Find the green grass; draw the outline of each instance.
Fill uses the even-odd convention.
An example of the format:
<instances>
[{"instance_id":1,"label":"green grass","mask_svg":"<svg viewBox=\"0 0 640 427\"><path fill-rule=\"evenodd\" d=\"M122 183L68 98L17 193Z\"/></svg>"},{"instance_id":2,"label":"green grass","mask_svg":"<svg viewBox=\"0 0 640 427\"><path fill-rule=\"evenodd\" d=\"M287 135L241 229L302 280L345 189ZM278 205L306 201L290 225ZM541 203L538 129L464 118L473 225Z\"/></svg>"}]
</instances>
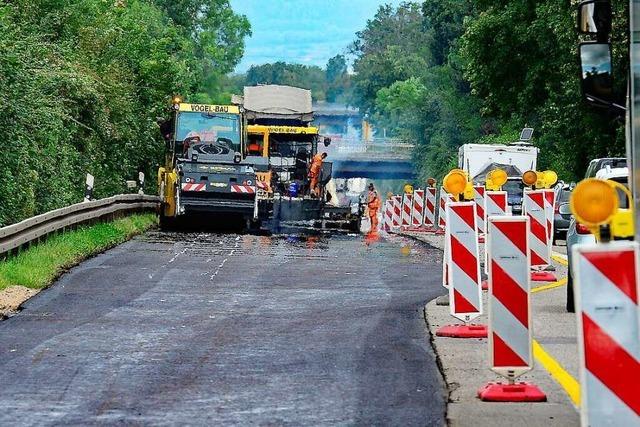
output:
<instances>
[{"instance_id":1,"label":"green grass","mask_svg":"<svg viewBox=\"0 0 640 427\"><path fill-rule=\"evenodd\" d=\"M48 286L67 269L87 258L125 241L135 235L143 232L156 224L156 214L138 214L102 223L87 226L83 226L71 231L49 237L41 243L33 246L4 261L0 262L0 290L13 285L21 285L29 288L40 289Z\"/></svg>"}]
</instances>

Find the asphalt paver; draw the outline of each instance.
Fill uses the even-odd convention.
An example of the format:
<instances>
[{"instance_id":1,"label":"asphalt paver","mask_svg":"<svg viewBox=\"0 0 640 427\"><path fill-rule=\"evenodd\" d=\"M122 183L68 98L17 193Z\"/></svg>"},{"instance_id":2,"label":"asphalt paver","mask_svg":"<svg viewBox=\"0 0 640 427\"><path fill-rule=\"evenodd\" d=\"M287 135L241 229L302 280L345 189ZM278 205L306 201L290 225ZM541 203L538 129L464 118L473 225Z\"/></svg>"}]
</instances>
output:
<instances>
[{"instance_id":1,"label":"asphalt paver","mask_svg":"<svg viewBox=\"0 0 640 427\"><path fill-rule=\"evenodd\" d=\"M396 237L374 241L359 235L283 236L274 237L226 234L150 232L74 267L51 287L28 301L20 313L0 323L0 425L234 425L333 425L337 424L444 425L447 393L436 363L423 316L424 303L443 293L440 283L441 253L436 249Z\"/></svg>"}]
</instances>

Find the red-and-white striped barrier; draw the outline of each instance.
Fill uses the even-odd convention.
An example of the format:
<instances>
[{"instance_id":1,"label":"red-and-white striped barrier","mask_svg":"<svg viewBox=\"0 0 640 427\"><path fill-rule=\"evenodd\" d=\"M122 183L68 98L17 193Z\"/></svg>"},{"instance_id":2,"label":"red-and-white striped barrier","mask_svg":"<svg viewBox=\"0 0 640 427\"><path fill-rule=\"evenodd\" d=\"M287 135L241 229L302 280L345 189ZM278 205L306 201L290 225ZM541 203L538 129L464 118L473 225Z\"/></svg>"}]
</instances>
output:
<instances>
[{"instance_id":1,"label":"red-and-white striped barrier","mask_svg":"<svg viewBox=\"0 0 640 427\"><path fill-rule=\"evenodd\" d=\"M401 225L403 228L407 228L411 226L412 213L413 201L413 194L403 194L402 212L401 221Z\"/></svg>"},{"instance_id":2,"label":"red-and-white striped barrier","mask_svg":"<svg viewBox=\"0 0 640 427\"><path fill-rule=\"evenodd\" d=\"M478 231L480 233L485 233L485 212L484 214L485 206L485 192L486 190L484 186L478 185L474 187L474 200L476 204L476 216Z\"/></svg>"},{"instance_id":3,"label":"red-and-white striped barrier","mask_svg":"<svg viewBox=\"0 0 640 427\"><path fill-rule=\"evenodd\" d=\"M484 216L486 223L488 216L501 216L508 215L508 195L506 191L486 191L485 195Z\"/></svg>"},{"instance_id":4,"label":"red-and-white striped barrier","mask_svg":"<svg viewBox=\"0 0 640 427\"><path fill-rule=\"evenodd\" d=\"M393 199L387 199L385 201L383 215L383 227L384 231L388 232L392 230L393 224Z\"/></svg>"},{"instance_id":5,"label":"red-and-white striped barrier","mask_svg":"<svg viewBox=\"0 0 640 427\"><path fill-rule=\"evenodd\" d=\"M413 193L412 218L412 227L422 227L423 223L424 213L425 195L425 191L421 189L415 189Z\"/></svg>"},{"instance_id":6,"label":"red-and-white striped barrier","mask_svg":"<svg viewBox=\"0 0 640 427\"><path fill-rule=\"evenodd\" d=\"M445 207L446 209L446 204L452 202L457 202L453 195L447 193L445 189L441 186L439 193L439 202L438 223L438 227L442 229L446 229L446 214Z\"/></svg>"},{"instance_id":7,"label":"red-and-white striped barrier","mask_svg":"<svg viewBox=\"0 0 640 427\"><path fill-rule=\"evenodd\" d=\"M545 201L544 207L545 209L546 223L548 239L550 243L548 247L550 252L548 257L551 257L552 246L553 242L554 232L554 214L556 199L556 192L552 189L544 189Z\"/></svg>"},{"instance_id":8,"label":"red-and-white striped barrier","mask_svg":"<svg viewBox=\"0 0 640 427\"><path fill-rule=\"evenodd\" d=\"M640 426L640 396L637 385L640 374L640 320L639 301L640 289L638 243L623 241L604 244L576 245L573 250L572 259L575 278L576 307L581 365L581 413L583 426L600 426L605 425Z\"/></svg>"},{"instance_id":9,"label":"red-and-white striped barrier","mask_svg":"<svg viewBox=\"0 0 640 427\"><path fill-rule=\"evenodd\" d=\"M478 245L476 234L475 211L475 202L454 202L447 204L446 212L447 230L445 237L448 243L447 264L450 269L449 276L450 314L455 317L465 322L469 322L482 314L482 302L480 284Z\"/></svg>"},{"instance_id":10,"label":"red-and-white striped barrier","mask_svg":"<svg viewBox=\"0 0 640 427\"><path fill-rule=\"evenodd\" d=\"M235 185L231 185L231 193L253 194L255 194L256 190L254 186L250 185L239 185L233 184Z\"/></svg>"},{"instance_id":11,"label":"red-and-white striped barrier","mask_svg":"<svg viewBox=\"0 0 640 427\"><path fill-rule=\"evenodd\" d=\"M181 186L182 191L191 191L195 192L206 191L206 188L207 184L205 183L182 183Z\"/></svg>"},{"instance_id":12,"label":"red-and-white striped barrier","mask_svg":"<svg viewBox=\"0 0 640 427\"><path fill-rule=\"evenodd\" d=\"M505 191L486 191L484 201L485 202L484 209L484 214L485 222L488 221L488 217L493 216L508 216L508 193ZM485 262L484 265L484 272L488 275L488 251L485 250L484 257Z\"/></svg>"},{"instance_id":13,"label":"red-and-white striped barrier","mask_svg":"<svg viewBox=\"0 0 640 427\"><path fill-rule=\"evenodd\" d=\"M523 209L530 220L531 242L530 240L531 260L532 267L543 267L549 265L550 261L549 239L547 229L547 221L545 209L545 195L543 190L530 190L523 193Z\"/></svg>"},{"instance_id":14,"label":"red-and-white striped barrier","mask_svg":"<svg viewBox=\"0 0 640 427\"><path fill-rule=\"evenodd\" d=\"M425 210L424 225L427 227L431 227L435 228L436 222L437 191L436 187L428 187L425 191Z\"/></svg>"},{"instance_id":15,"label":"red-and-white striped barrier","mask_svg":"<svg viewBox=\"0 0 640 427\"><path fill-rule=\"evenodd\" d=\"M533 365L532 352L532 340L530 300L530 280L529 231L528 218L523 216L489 216L488 221L488 235L487 248L490 253L488 313L489 317L489 357L491 370L509 379L509 384L491 382L479 390L478 394L481 399L487 401L545 401L546 397L537 386L527 383L514 384L515 378L531 370Z\"/></svg>"},{"instance_id":16,"label":"red-and-white striped barrier","mask_svg":"<svg viewBox=\"0 0 640 427\"><path fill-rule=\"evenodd\" d=\"M401 227L402 203L402 195L393 195L393 205L392 226L395 231Z\"/></svg>"}]
</instances>

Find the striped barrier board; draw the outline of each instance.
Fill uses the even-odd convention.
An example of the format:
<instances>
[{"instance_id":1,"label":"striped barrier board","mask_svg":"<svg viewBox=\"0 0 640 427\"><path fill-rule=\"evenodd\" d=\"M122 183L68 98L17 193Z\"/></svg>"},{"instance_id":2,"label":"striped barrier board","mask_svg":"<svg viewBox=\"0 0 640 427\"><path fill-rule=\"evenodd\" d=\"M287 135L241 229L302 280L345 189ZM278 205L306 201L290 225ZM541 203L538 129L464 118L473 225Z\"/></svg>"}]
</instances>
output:
<instances>
[{"instance_id":1,"label":"striped barrier board","mask_svg":"<svg viewBox=\"0 0 640 427\"><path fill-rule=\"evenodd\" d=\"M546 220L547 233L548 239L550 243L548 246L550 252L548 257L551 257L552 246L554 234L554 215L556 200L556 194L555 190L551 189L545 189L541 191L543 191L545 199L545 203L544 205Z\"/></svg>"},{"instance_id":2,"label":"striped barrier board","mask_svg":"<svg viewBox=\"0 0 640 427\"><path fill-rule=\"evenodd\" d=\"M404 194L403 197L401 223L402 228L406 228L410 227L411 223L412 216L413 194Z\"/></svg>"},{"instance_id":3,"label":"striped barrier board","mask_svg":"<svg viewBox=\"0 0 640 427\"><path fill-rule=\"evenodd\" d=\"M424 213L425 195L425 191L422 189L415 189L413 194L412 217L412 221L411 225L414 227L422 227L423 223Z\"/></svg>"},{"instance_id":4,"label":"striped barrier board","mask_svg":"<svg viewBox=\"0 0 640 427\"><path fill-rule=\"evenodd\" d=\"M385 200L383 215L383 229L387 232L391 231L393 224L393 201L394 200L390 199Z\"/></svg>"},{"instance_id":5,"label":"striped barrier board","mask_svg":"<svg viewBox=\"0 0 640 427\"><path fill-rule=\"evenodd\" d=\"M231 193L233 193L254 194L256 192L256 188L254 186L250 185L239 185L233 184L235 185L231 185Z\"/></svg>"},{"instance_id":6,"label":"striped barrier board","mask_svg":"<svg viewBox=\"0 0 640 427\"><path fill-rule=\"evenodd\" d=\"M532 267L544 267L550 264L550 241L548 237L546 212L545 211L545 195L543 190L530 190L523 193L523 209L530 221L530 227L531 237L530 241L531 261Z\"/></svg>"},{"instance_id":7,"label":"striped barrier board","mask_svg":"<svg viewBox=\"0 0 640 427\"><path fill-rule=\"evenodd\" d=\"M401 224L402 202L402 195L394 195L392 199L393 201L392 226L394 230L398 230L400 228Z\"/></svg>"},{"instance_id":8,"label":"striped barrier board","mask_svg":"<svg viewBox=\"0 0 640 427\"><path fill-rule=\"evenodd\" d=\"M454 202L446 205L446 214L447 230L445 236L448 245L447 256L447 264L450 269L449 276L450 315L466 322L469 322L482 314L482 302L480 282L479 260L476 223L475 202Z\"/></svg>"},{"instance_id":9,"label":"striped barrier board","mask_svg":"<svg viewBox=\"0 0 640 427\"><path fill-rule=\"evenodd\" d=\"M182 191L193 191L195 192L206 191L207 184L205 183L182 183L181 186Z\"/></svg>"},{"instance_id":10,"label":"striped barrier board","mask_svg":"<svg viewBox=\"0 0 640 427\"><path fill-rule=\"evenodd\" d=\"M446 229L446 214L445 207L446 209L446 204L452 202L456 202L454 196L446 192L446 190L442 187L440 187L439 196L439 200L438 223L438 227L442 229Z\"/></svg>"},{"instance_id":11,"label":"striped barrier board","mask_svg":"<svg viewBox=\"0 0 640 427\"><path fill-rule=\"evenodd\" d=\"M425 210L424 225L427 227L435 227L436 223L436 218L437 194L437 189L434 187L428 187L425 191Z\"/></svg>"},{"instance_id":12,"label":"striped barrier board","mask_svg":"<svg viewBox=\"0 0 640 427\"><path fill-rule=\"evenodd\" d=\"M491 382L479 390L478 395L483 401L546 401L546 395L535 385L528 383L514 384L515 378L533 369L532 344L532 327L530 303L530 288L529 219L523 216L489 216L488 221L488 237L487 246L490 253L488 311L489 317L489 331L488 336L490 369L509 380L509 384Z\"/></svg>"},{"instance_id":13,"label":"striped barrier board","mask_svg":"<svg viewBox=\"0 0 640 427\"><path fill-rule=\"evenodd\" d=\"M485 192L486 190L484 186L478 185L474 187L474 200L476 204L476 210L478 233L485 233L485 212L484 214L485 206Z\"/></svg>"},{"instance_id":14,"label":"striped barrier board","mask_svg":"<svg viewBox=\"0 0 640 427\"><path fill-rule=\"evenodd\" d=\"M508 210L508 195L506 191L486 191L484 199L485 204L484 207L484 212L485 224L489 216L505 216L509 215ZM485 250L484 257L484 270L485 274L488 274L488 251Z\"/></svg>"},{"instance_id":15,"label":"striped barrier board","mask_svg":"<svg viewBox=\"0 0 640 427\"><path fill-rule=\"evenodd\" d=\"M637 384L640 377L640 322L639 301L640 289L638 243L625 241L611 243L578 245L573 248L572 261L575 277L576 308L580 354L581 420L583 426L601 426L605 425L640 426L640 395Z\"/></svg>"}]
</instances>

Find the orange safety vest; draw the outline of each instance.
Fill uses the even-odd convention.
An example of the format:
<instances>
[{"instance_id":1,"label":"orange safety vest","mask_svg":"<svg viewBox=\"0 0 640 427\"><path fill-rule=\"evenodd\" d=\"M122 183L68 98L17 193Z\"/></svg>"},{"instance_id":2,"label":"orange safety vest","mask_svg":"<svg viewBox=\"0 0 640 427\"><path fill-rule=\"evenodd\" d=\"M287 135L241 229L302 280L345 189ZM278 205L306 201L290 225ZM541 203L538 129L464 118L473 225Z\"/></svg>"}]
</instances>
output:
<instances>
[{"instance_id":1,"label":"orange safety vest","mask_svg":"<svg viewBox=\"0 0 640 427\"><path fill-rule=\"evenodd\" d=\"M313 158L309 173L309 176L315 178L319 177L322 168L323 160L323 159L321 154L316 154Z\"/></svg>"},{"instance_id":2,"label":"orange safety vest","mask_svg":"<svg viewBox=\"0 0 640 427\"><path fill-rule=\"evenodd\" d=\"M379 209L381 205L381 204L377 191L373 190L375 191L369 191L368 198L368 205L369 209Z\"/></svg>"}]
</instances>

